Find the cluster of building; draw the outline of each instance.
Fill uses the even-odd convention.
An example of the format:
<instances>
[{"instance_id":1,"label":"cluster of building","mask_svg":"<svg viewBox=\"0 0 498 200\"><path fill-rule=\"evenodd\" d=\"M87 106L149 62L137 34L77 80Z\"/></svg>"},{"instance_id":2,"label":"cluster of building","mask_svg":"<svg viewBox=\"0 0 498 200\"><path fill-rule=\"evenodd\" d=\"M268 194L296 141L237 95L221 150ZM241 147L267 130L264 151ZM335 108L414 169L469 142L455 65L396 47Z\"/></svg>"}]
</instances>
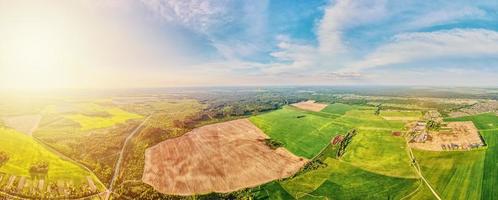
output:
<instances>
[{"instance_id":1,"label":"cluster of building","mask_svg":"<svg viewBox=\"0 0 498 200\"><path fill-rule=\"evenodd\" d=\"M484 146L484 144L482 143L464 144L459 144L451 143L449 144L441 144L442 151L443 150L467 150L476 149Z\"/></svg>"},{"instance_id":2,"label":"cluster of building","mask_svg":"<svg viewBox=\"0 0 498 200\"><path fill-rule=\"evenodd\" d=\"M411 137L410 142L424 143L428 138L429 140L429 135L427 132L426 127L426 123L424 122L418 121L420 122L416 122L415 126L411 129Z\"/></svg>"}]
</instances>

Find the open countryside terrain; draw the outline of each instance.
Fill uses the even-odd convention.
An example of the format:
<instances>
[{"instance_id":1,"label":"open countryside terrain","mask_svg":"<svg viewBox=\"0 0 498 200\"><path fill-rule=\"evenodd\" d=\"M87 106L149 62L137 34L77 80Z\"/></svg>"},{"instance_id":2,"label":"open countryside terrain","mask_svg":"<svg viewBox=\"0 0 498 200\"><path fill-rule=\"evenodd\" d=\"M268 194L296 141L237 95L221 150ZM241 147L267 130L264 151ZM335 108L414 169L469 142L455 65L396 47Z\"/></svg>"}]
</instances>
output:
<instances>
[{"instance_id":1,"label":"open countryside terrain","mask_svg":"<svg viewBox=\"0 0 498 200\"><path fill-rule=\"evenodd\" d=\"M288 108L255 117L251 120L274 139L284 138L282 142L285 147L297 154L303 151L299 148L310 147L306 143L306 138L315 138L314 145L323 144L308 155L321 163L317 169L306 171L286 180L262 186L262 191L267 191L270 195L261 198L280 199L306 199L310 198L325 199L330 198L345 199L364 198L375 199L400 198L411 193L421 185L407 152L407 146L403 137L393 136L391 131L401 131L404 127L404 122L396 120L387 120L375 114L375 108L366 106L354 106L342 104L331 104L319 113L312 113ZM346 153L339 158L335 153L330 153L331 149L338 148L330 142L337 135L343 135L353 128L357 130L357 135L353 137L352 141L347 147ZM324 130L339 130L335 132L325 131L326 135L317 138L314 134ZM304 127L309 129L293 129L289 127ZM289 129L273 129L280 126ZM286 135L281 135L277 133L286 133ZM303 115L307 117L296 118ZM278 119L276 114L281 114Z\"/></svg>"},{"instance_id":2,"label":"open countryside terrain","mask_svg":"<svg viewBox=\"0 0 498 200\"><path fill-rule=\"evenodd\" d=\"M163 95L144 94L114 97L74 98L63 98L45 101L18 112L7 107L1 122L2 145L14 140L19 142L0 146L0 196L36 197L43 196L48 199L63 197L70 199L87 196L97 199L339 199L447 199L493 199L496 195L498 117L492 112L453 118L449 117L450 111L467 107L464 100L423 99L358 96L318 96L314 98L304 95L277 96L271 92L240 94L230 92L224 96L216 96L211 93ZM428 151L412 146L410 132L414 123L429 124L428 112L438 111L443 124L439 130L430 130L432 136L440 130L453 141L460 140L459 133L471 133L472 139L478 138L486 145L468 149ZM11 117L37 116L36 120L17 120L19 127L32 132L31 136L16 129ZM321 105L320 109L315 111L299 106L301 102ZM33 165L44 173L31 173ZM14 151L15 146L23 146L22 151ZM460 130L454 133L448 127ZM46 162L49 170L44 172ZM429 140L419 144L430 144Z\"/></svg>"},{"instance_id":3,"label":"open countryside terrain","mask_svg":"<svg viewBox=\"0 0 498 200\"><path fill-rule=\"evenodd\" d=\"M71 197L84 197L93 195L98 193L104 189L102 184L93 173L85 169L73 162L63 158L47 149L32 138L24 134L12 129L0 127L0 151L9 157L0 163L0 192L22 196L30 196L50 198ZM48 170L36 170L35 166L40 163L46 163Z\"/></svg>"},{"instance_id":4,"label":"open countryside terrain","mask_svg":"<svg viewBox=\"0 0 498 200\"><path fill-rule=\"evenodd\" d=\"M264 142L268 137L246 119L232 121L205 126L194 130L180 137L168 140L148 149L145 155L145 167L143 180L161 192L169 194L187 195L204 194L212 192L225 193L259 185L277 179L285 178L294 174L308 161L293 155L283 148L272 149Z\"/></svg>"}]
</instances>

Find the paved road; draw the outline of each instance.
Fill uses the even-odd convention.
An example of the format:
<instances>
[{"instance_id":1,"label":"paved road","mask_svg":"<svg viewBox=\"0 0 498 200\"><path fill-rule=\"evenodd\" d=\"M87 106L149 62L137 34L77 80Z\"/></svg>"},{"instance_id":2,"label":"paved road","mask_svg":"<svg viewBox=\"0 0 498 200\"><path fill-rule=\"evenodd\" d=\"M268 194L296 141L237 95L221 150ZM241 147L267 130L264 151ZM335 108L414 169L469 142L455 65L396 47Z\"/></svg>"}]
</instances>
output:
<instances>
[{"instance_id":1,"label":"paved road","mask_svg":"<svg viewBox=\"0 0 498 200\"><path fill-rule=\"evenodd\" d=\"M112 193L113 187L120 170L122 161L124 156L124 151L129 142L133 137L142 127L149 119L152 115L149 115L146 119L129 134L125 140L125 141L119 154L119 157L117 162L115 168L110 184L108 188L106 197L105 198L106 200L110 198L110 194Z\"/></svg>"}]
</instances>

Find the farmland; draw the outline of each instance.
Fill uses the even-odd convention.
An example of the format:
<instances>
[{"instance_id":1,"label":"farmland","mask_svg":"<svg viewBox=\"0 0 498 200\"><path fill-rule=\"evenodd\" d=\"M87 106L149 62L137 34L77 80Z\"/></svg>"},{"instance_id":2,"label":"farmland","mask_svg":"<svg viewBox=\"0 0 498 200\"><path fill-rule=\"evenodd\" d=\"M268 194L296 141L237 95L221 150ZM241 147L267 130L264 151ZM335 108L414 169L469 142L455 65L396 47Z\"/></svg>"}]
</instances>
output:
<instances>
[{"instance_id":1,"label":"farmland","mask_svg":"<svg viewBox=\"0 0 498 200\"><path fill-rule=\"evenodd\" d=\"M291 105L298 108L305 110L311 111L318 112L322 110L326 107L327 107L327 104L317 103L316 102L312 100L307 100L309 101L305 101L292 104Z\"/></svg>"},{"instance_id":2,"label":"farmland","mask_svg":"<svg viewBox=\"0 0 498 200\"><path fill-rule=\"evenodd\" d=\"M286 190L294 197L298 199L303 198L318 197L325 200L328 196L340 199L353 199L358 198L381 199L400 197L407 194L416 188L418 184L417 179L408 179L385 176L370 172L354 166L346 162L327 157L324 162L328 166L300 176L293 179L287 180L281 183Z\"/></svg>"},{"instance_id":3,"label":"farmland","mask_svg":"<svg viewBox=\"0 0 498 200\"><path fill-rule=\"evenodd\" d=\"M272 149L263 141L268 137L246 119L232 121L205 126L194 130L181 137L171 139L147 149L145 156L145 167L143 181L164 193L184 195L203 194L214 192L230 192L249 187L253 187L273 180L288 177L296 172L306 163L305 159L294 156L283 148Z\"/></svg>"},{"instance_id":4,"label":"farmland","mask_svg":"<svg viewBox=\"0 0 498 200\"><path fill-rule=\"evenodd\" d=\"M347 132L349 128L345 125L333 123L329 118L321 116L289 107L284 107L283 109L253 117L250 120L272 138L283 143L288 150L299 156L311 158L315 155L330 142L330 140L333 136Z\"/></svg>"},{"instance_id":5,"label":"farmland","mask_svg":"<svg viewBox=\"0 0 498 200\"><path fill-rule=\"evenodd\" d=\"M422 117L422 113L419 111L402 111L394 110L396 111L390 110L386 110L388 111L384 111L380 112L380 116L387 120L391 120L408 121L412 121L420 119Z\"/></svg>"},{"instance_id":6,"label":"farmland","mask_svg":"<svg viewBox=\"0 0 498 200\"><path fill-rule=\"evenodd\" d=\"M360 129L358 134L348 148L348 150L342 159L342 160L365 170L392 177L412 178L416 178L416 174L411 165L411 161L407 155L407 148L403 137L393 137L390 131L378 130L362 130Z\"/></svg>"},{"instance_id":7,"label":"farmland","mask_svg":"<svg viewBox=\"0 0 498 200\"><path fill-rule=\"evenodd\" d=\"M462 151L430 151L410 148L409 138L410 125L427 120L428 111L448 113L463 105L446 102L440 99L413 99L380 97L338 96L327 94L311 94L317 98L310 98L307 93L275 92L261 92L195 93L168 95L135 94L76 98L60 98L43 101L18 112L5 104L0 108L6 111L1 117L2 134L1 142L18 141L0 148L0 197L2 191L19 196L34 197L42 192L54 194L48 198L64 195L70 198L87 195L98 198L107 189L111 189L110 198L115 199L351 199L435 199L436 194L443 199L490 199L496 195L498 117L491 112L456 118L444 118L446 127L462 124L475 136L481 136L486 146ZM321 108L314 111L295 103L317 104L309 99L319 100ZM32 175L31 168L44 172L47 161L48 173ZM23 146L22 151L14 152L15 146ZM427 184L419 176L418 167ZM122 158L116 171L118 158ZM412 104L425 108L415 108Z\"/></svg>"},{"instance_id":8,"label":"farmland","mask_svg":"<svg viewBox=\"0 0 498 200\"><path fill-rule=\"evenodd\" d=\"M396 137L391 134L392 131L404 129L404 122L397 120L387 120L380 116L374 114L375 108L367 106L359 106L336 103L328 106L319 113L308 112L286 107L280 110L250 118L253 122L272 138L282 142L287 149L298 155L304 155L310 158L314 157L323 163L322 167L310 171L306 171L292 178L279 182L275 182L261 187L264 192L280 194L280 197L271 195L263 198L277 199L281 198L286 199L290 197L299 199L332 197L340 199L351 199L365 197L372 199L400 198L414 191L421 184L412 166L407 153L407 147L403 137ZM332 138L337 135L343 135L353 128L357 129L357 134L347 148L346 152L341 158L337 158L333 145L329 145ZM404 115L401 110L398 114L393 111L390 115ZM318 147L308 148L313 144Z\"/></svg>"},{"instance_id":9,"label":"farmland","mask_svg":"<svg viewBox=\"0 0 498 200\"><path fill-rule=\"evenodd\" d=\"M430 183L443 199L479 199L481 198L484 161L485 157L485 152L481 150L476 150L468 152L436 152L417 150L414 153L421 167L421 171ZM461 189L465 187L465 191Z\"/></svg>"},{"instance_id":10,"label":"farmland","mask_svg":"<svg viewBox=\"0 0 498 200\"><path fill-rule=\"evenodd\" d=\"M482 171L483 175L482 186L482 193L481 197L484 199L498 196L498 191L495 186L498 185L498 181L496 178L498 175L498 169L496 163L498 163L498 130L497 132L498 124L498 116L492 113L486 113L477 115L461 117L457 118L449 118L445 120L450 121L472 121L476 125L484 139L487 147L483 153L484 155L484 161Z\"/></svg>"},{"instance_id":11,"label":"farmland","mask_svg":"<svg viewBox=\"0 0 498 200\"><path fill-rule=\"evenodd\" d=\"M22 133L29 135L31 135L38 127L41 117L40 115L23 115L19 116L5 117L4 120L6 124L6 126L10 127Z\"/></svg>"},{"instance_id":12,"label":"farmland","mask_svg":"<svg viewBox=\"0 0 498 200\"><path fill-rule=\"evenodd\" d=\"M95 194L104 188L101 182L90 172L70 161L63 159L56 154L48 150L32 138L14 130L6 128L0 128L0 151L4 152L8 155L9 159L0 166L0 188L4 191L15 194L22 195L32 194L39 195L49 195L52 197L59 195L77 196ZM45 172L33 172L32 167L35 163L48 162L48 170ZM48 187L55 187L63 192L47 193ZM71 188L76 188L78 189L70 193L65 191ZM91 189L91 183L96 186L95 190Z\"/></svg>"},{"instance_id":13,"label":"farmland","mask_svg":"<svg viewBox=\"0 0 498 200\"><path fill-rule=\"evenodd\" d=\"M101 106L94 104L86 104L82 105L77 105L82 109L82 114L76 114L63 116L66 118L74 121L79 124L83 131L114 126L114 125L126 122L127 120L134 119L143 118L140 115L127 112L119 108L105 108Z\"/></svg>"}]
</instances>

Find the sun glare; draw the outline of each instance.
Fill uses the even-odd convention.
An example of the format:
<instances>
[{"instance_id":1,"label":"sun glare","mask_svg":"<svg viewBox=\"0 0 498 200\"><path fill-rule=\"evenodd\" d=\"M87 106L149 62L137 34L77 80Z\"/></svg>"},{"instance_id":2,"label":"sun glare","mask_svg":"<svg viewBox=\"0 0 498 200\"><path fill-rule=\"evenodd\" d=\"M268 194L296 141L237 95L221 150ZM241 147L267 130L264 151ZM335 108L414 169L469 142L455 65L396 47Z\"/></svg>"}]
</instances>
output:
<instances>
[{"instance_id":1,"label":"sun glare","mask_svg":"<svg viewBox=\"0 0 498 200\"><path fill-rule=\"evenodd\" d=\"M72 49L69 44L70 36L69 31L70 27L64 26L67 24L64 19L55 17L47 11L39 12L43 9L37 9L38 12L34 12L24 11L19 14L7 14L0 22L2 29L0 32L1 40L0 50L1 82L3 87L14 88L32 89L41 88L51 88L56 87L61 84L64 78L62 73L68 69L70 61L68 55L72 55Z\"/></svg>"}]
</instances>

